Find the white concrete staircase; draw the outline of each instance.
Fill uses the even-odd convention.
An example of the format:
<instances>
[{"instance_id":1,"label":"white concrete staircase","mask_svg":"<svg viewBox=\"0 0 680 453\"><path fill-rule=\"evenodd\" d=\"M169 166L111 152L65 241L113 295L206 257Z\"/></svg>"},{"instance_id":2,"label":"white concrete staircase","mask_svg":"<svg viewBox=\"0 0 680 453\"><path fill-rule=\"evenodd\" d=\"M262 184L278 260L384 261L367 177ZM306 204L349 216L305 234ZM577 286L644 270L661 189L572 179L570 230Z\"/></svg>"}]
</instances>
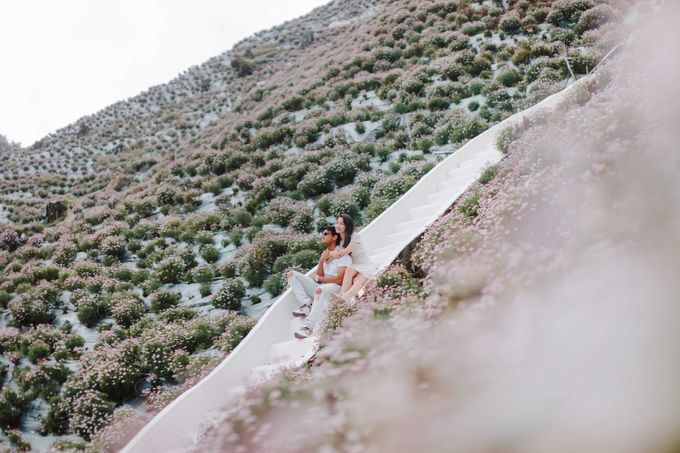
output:
<instances>
[{"instance_id":1,"label":"white concrete staircase","mask_svg":"<svg viewBox=\"0 0 680 453\"><path fill-rule=\"evenodd\" d=\"M315 352L315 339L297 340L292 336L302 323L290 313L298 307L294 295L287 289L262 317L249 334L227 358L205 378L166 407L132 439L122 451L127 453L166 452L183 452L194 443L202 424L228 409L245 391L247 386L266 380L279 370L286 367L297 367L305 363ZM495 145L498 132L508 126L536 114L538 110L553 109L580 81L558 93L494 126L469 142L435 167L395 203L361 231L362 240L373 259L384 266L389 265L407 245L420 235L427 227L443 214L478 177L485 166L499 162L503 156Z\"/></svg>"}]
</instances>

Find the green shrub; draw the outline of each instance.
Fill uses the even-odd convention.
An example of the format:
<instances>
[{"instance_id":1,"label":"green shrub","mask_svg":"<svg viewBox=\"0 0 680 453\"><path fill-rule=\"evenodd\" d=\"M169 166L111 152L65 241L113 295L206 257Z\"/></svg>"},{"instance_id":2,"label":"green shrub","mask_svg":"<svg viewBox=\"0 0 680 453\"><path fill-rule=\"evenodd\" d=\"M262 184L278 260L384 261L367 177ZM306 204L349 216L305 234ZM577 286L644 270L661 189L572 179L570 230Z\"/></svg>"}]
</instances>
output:
<instances>
[{"instance_id":1,"label":"green shrub","mask_svg":"<svg viewBox=\"0 0 680 453\"><path fill-rule=\"evenodd\" d=\"M170 308L174 307L179 304L181 298L180 294L171 291L165 290L159 290L150 295L150 306L151 310L155 313L159 313Z\"/></svg>"},{"instance_id":2,"label":"green shrub","mask_svg":"<svg viewBox=\"0 0 680 453\"><path fill-rule=\"evenodd\" d=\"M41 341L39 341L30 346L28 353L28 358L32 363L36 363L40 360L49 357L51 351L49 345Z\"/></svg>"},{"instance_id":3,"label":"green shrub","mask_svg":"<svg viewBox=\"0 0 680 453\"><path fill-rule=\"evenodd\" d=\"M219 250L215 247L211 245L203 245L200 249L200 253L204 260L209 263L214 263L219 259L220 255Z\"/></svg>"},{"instance_id":4,"label":"green shrub","mask_svg":"<svg viewBox=\"0 0 680 453\"><path fill-rule=\"evenodd\" d=\"M235 245L236 247L240 246L244 235L243 230L239 229L233 229L229 234L229 238L231 243Z\"/></svg>"},{"instance_id":5,"label":"green shrub","mask_svg":"<svg viewBox=\"0 0 680 453\"><path fill-rule=\"evenodd\" d=\"M274 297L278 296L283 290L285 286L285 280L281 274L274 274L267 279L263 284L263 289L268 292Z\"/></svg>"},{"instance_id":6,"label":"green shrub","mask_svg":"<svg viewBox=\"0 0 680 453\"><path fill-rule=\"evenodd\" d=\"M210 284L208 283L204 283L200 285L199 289L199 293L202 297L206 297L212 293L212 289Z\"/></svg>"},{"instance_id":7,"label":"green shrub","mask_svg":"<svg viewBox=\"0 0 680 453\"><path fill-rule=\"evenodd\" d=\"M458 207L459 211L468 218L472 219L476 217L478 213L479 205L479 193L474 193L461 202Z\"/></svg>"},{"instance_id":8,"label":"green shrub","mask_svg":"<svg viewBox=\"0 0 680 453\"><path fill-rule=\"evenodd\" d=\"M496 141L496 146L502 153L506 154L509 152L509 148L512 142L513 142L519 137L523 130L523 126L519 125L509 125L500 131L497 136Z\"/></svg>"},{"instance_id":9,"label":"green shrub","mask_svg":"<svg viewBox=\"0 0 680 453\"><path fill-rule=\"evenodd\" d=\"M497 76L497 80L502 84L507 87L511 87L516 85L521 79L520 75L515 69L509 68L511 69L505 69L500 72Z\"/></svg>"},{"instance_id":10,"label":"green shrub","mask_svg":"<svg viewBox=\"0 0 680 453\"><path fill-rule=\"evenodd\" d=\"M582 12L591 8L595 5L592 0L567 0L555 4L546 19L550 24L557 26L567 26L575 23L580 19Z\"/></svg>"},{"instance_id":11,"label":"green shrub","mask_svg":"<svg viewBox=\"0 0 680 453\"><path fill-rule=\"evenodd\" d=\"M68 401L66 401L60 396L55 396L49 399L50 408L46 416L42 418L42 425L47 432L58 435L66 434L69 429L69 424L71 412L72 409Z\"/></svg>"},{"instance_id":12,"label":"green shrub","mask_svg":"<svg viewBox=\"0 0 680 453\"><path fill-rule=\"evenodd\" d=\"M187 320L192 319L197 316L196 310L188 307L177 307L175 308L170 308L159 315L159 319L168 322L183 321Z\"/></svg>"},{"instance_id":13,"label":"green shrub","mask_svg":"<svg viewBox=\"0 0 680 453\"><path fill-rule=\"evenodd\" d=\"M7 386L5 386L0 391L0 425L3 429L18 428L23 417L23 412L27 402L23 394L15 392Z\"/></svg>"},{"instance_id":14,"label":"green shrub","mask_svg":"<svg viewBox=\"0 0 680 453\"><path fill-rule=\"evenodd\" d=\"M376 280L377 287L384 291L387 290L391 291L393 296L399 297L409 295L419 294L421 291L420 281L415 277L401 264L397 264L392 266L379 275Z\"/></svg>"},{"instance_id":15,"label":"green shrub","mask_svg":"<svg viewBox=\"0 0 680 453\"><path fill-rule=\"evenodd\" d=\"M205 231L199 233L194 236L194 242L201 245L213 245L214 243L214 239L213 235L209 232Z\"/></svg>"},{"instance_id":16,"label":"green shrub","mask_svg":"<svg viewBox=\"0 0 680 453\"><path fill-rule=\"evenodd\" d=\"M491 181L492 181L495 176L497 172L497 166L495 165L490 165L483 170L479 178L479 182L482 184L487 184Z\"/></svg>"},{"instance_id":17,"label":"green shrub","mask_svg":"<svg viewBox=\"0 0 680 453\"><path fill-rule=\"evenodd\" d=\"M251 286L255 287L260 286L270 273L274 262L278 257L284 254L288 251L290 244L289 239L272 235L268 235L256 239L246 254L239 259L238 265L240 273L248 282Z\"/></svg>"},{"instance_id":18,"label":"green shrub","mask_svg":"<svg viewBox=\"0 0 680 453\"><path fill-rule=\"evenodd\" d=\"M241 281L235 278L226 279L226 280L217 292L213 295L212 304L217 308L222 308L236 311L241 309L241 300L245 295L245 287Z\"/></svg>"},{"instance_id":19,"label":"green shrub","mask_svg":"<svg viewBox=\"0 0 680 453\"><path fill-rule=\"evenodd\" d=\"M218 333L214 325L210 321L202 320L197 322L192 323L189 329L189 333L193 348L193 349L198 350L206 349L212 347L213 343L213 337L218 334Z\"/></svg>"},{"instance_id":20,"label":"green shrub","mask_svg":"<svg viewBox=\"0 0 680 453\"><path fill-rule=\"evenodd\" d=\"M203 265L195 269L192 273L192 280L196 283L211 283L215 276L215 272L213 266L207 265Z\"/></svg>"},{"instance_id":21,"label":"green shrub","mask_svg":"<svg viewBox=\"0 0 680 453\"><path fill-rule=\"evenodd\" d=\"M228 262L223 265L220 269L220 275L225 278L230 279L228 278L232 278L236 275L237 267L237 266L235 262Z\"/></svg>"},{"instance_id":22,"label":"green shrub","mask_svg":"<svg viewBox=\"0 0 680 453\"><path fill-rule=\"evenodd\" d=\"M574 32L580 35L589 30L595 29L611 21L614 17L615 13L611 6L604 4L600 4L582 13L574 27Z\"/></svg>"},{"instance_id":23,"label":"green shrub","mask_svg":"<svg viewBox=\"0 0 680 453\"><path fill-rule=\"evenodd\" d=\"M446 115L442 120L440 126L437 127L434 134L435 142L439 145L443 145L449 143L459 143L467 139L472 139L488 128L488 124L481 119L467 114L461 110L454 110Z\"/></svg>"},{"instance_id":24,"label":"green shrub","mask_svg":"<svg viewBox=\"0 0 680 453\"><path fill-rule=\"evenodd\" d=\"M242 227L246 227L250 225L252 221L252 215L245 209L241 208L236 210L232 213L231 220L232 224L238 226Z\"/></svg>"},{"instance_id":25,"label":"green shrub","mask_svg":"<svg viewBox=\"0 0 680 453\"><path fill-rule=\"evenodd\" d=\"M78 320L87 327L92 327L101 319L108 315L109 311L108 305L101 296L89 294L82 291L75 291L71 297L71 301L76 307Z\"/></svg>"}]
</instances>

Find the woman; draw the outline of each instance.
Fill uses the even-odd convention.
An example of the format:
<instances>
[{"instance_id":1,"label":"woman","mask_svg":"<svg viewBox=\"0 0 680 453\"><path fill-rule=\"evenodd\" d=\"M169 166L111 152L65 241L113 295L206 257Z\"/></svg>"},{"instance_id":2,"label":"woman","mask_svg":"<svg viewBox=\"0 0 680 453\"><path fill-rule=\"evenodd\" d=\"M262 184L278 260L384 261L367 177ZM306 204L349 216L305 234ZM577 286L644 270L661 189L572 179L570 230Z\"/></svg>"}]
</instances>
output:
<instances>
[{"instance_id":1,"label":"woman","mask_svg":"<svg viewBox=\"0 0 680 453\"><path fill-rule=\"evenodd\" d=\"M347 267L343 280L341 291L339 294L334 294L330 297L352 301L354 297L361 289L368 279L376 277L377 271L377 265L371 261L360 239L359 234L353 234L354 227L352 217L346 214L342 214L336 218L335 228L341 238L342 248L334 251L330 253L329 258L334 259L352 253L352 264Z\"/></svg>"}]
</instances>

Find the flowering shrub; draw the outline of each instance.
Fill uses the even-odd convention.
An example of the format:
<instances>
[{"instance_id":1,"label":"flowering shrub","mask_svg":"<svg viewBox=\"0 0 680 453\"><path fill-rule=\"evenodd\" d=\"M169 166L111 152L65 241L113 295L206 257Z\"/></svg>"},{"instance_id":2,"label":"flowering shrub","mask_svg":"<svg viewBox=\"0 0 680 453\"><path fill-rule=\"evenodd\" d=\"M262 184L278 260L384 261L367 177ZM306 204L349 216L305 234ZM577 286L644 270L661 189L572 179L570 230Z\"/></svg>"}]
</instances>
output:
<instances>
[{"instance_id":1,"label":"flowering shrub","mask_svg":"<svg viewBox=\"0 0 680 453\"><path fill-rule=\"evenodd\" d=\"M122 259L125 254L126 250L126 243L124 238L120 236L109 236L103 239L100 245L100 249L101 253L108 257L118 259L118 260Z\"/></svg>"},{"instance_id":2,"label":"flowering shrub","mask_svg":"<svg viewBox=\"0 0 680 453\"><path fill-rule=\"evenodd\" d=\"M241 300L245 295L245 287L240 280L234 278L230 279L226 279L225 281L218 291L212 296L212 304L217 308L222 308L236 311L241 309Z\"/></svg>"},{"instance_id":3,"label":"flowering shrub","mask_svg":"<svg viewBox=\"0 0 680 453\"><path fill-rule=\"evenodd\" d=\"M412 164L401 169L397 175L390 176L376 183L371 193L371 201L365 212L366 222L370 222L375 218L407 191L428 171L432 168L432 164Z\"/></svg>"},{"instance_id":4,"label":"flowering shrub","mask_svg":"<svg viewBox=\"0 0 680 453\"><path fill-rule=\"evenodd\" d=\"M298 212L309 209L304 203L295 201L286 197L278 197L270 202L266 209L266 217L268 222L275 223L283 226L287 226L295 215Z\"/></svg>"},{"instance_id":5,"label":"flowering shrub","mask_svg":"<svg viewBox=\"0 0 680 453\"><path fill-rule=\"evenodd\" d=\"M137 294L128 291L128 292L115 293L111 297L111 312L114 319L118 324L125 328L130 326L144 315L145 308L142 300Z\"/></svg>"},{"instance_id":6,"label":"flowering shrub","mask_svg":"<svg viewBox=\"0 0 680 453\"><path fill-rule=\"evenodd\" d=\"M333 179L327 174L326 170L321 167L306 174L298 184L298 189L304 196L311 197L332 191L334 186L333 183Z\"/></svg>"},{"instance_id":7,"label":"flowering shrub","mask_svg":"<svg viewBox=\"0 0 680 453\"><path fill-rule=\"evenodd\" d=\"M73 292L70 299L77 309L78 320L85 325L89 327L93 326L101 319L107 316L110 312L110 305L108 300L99 294L93 294L81 289L78 289Z\"/></svg>"},{"instance_id":8,"label":"flowering shrub","mask_svg":"<svg viewBox=\"0 0 680 453\"><path fill-rule=\"evenodd\" d=\"M312 167L312 164L305 162L300 163L294 163L279 170L272 174L271 177L274 183L279 189L292 191L296 189L300 181Z\"/></svg>"},{"instance_id":9,"label":"flowering shrub","mask_svg":"<svg viewBox=\"0 0 680 453\"><path fill-rule=\"evenodd\" d=\"M365 206L364 202L368 197L368 191L359 189L354 191L331 195L324 199L324 203L318 203L322 206L319 206L320 210L327 216L337 216L343 213L347 214L353 217L358 225L359 223L361 208Z\"/></svg>"},{"instance_id":10,"label":"flowering shrub","mask_svg":"<svg viewBox=\"0 0 680 453\"><path fill-rule=\"evenodd\" d=\"M27 402L25 397L21 393L17 393L7 386L4 386L0 391L0 426L4 429L18 427L23 416L23 412Z\"/></svg>"},{"instance_id":11,"label":"flowering shrub","mask_svg":"<svg viewBox=\"0 0 680 453\"><path fill-rule=\"evenodd\" d=\"M80 367L75 375L71 376L65 385L65 393L78 393L84 389L91 389L100 391L106 394L108 399L118 402L126 400L135 396L135 383L143 376L143 368L140 359L140 345L137 339L128 339L120 342L114 346L102 345L97 347L95 351L85 353L82 357Z\"/></svg>"},{"instance_id":12,"label":"flowering shrub","mask_svg":"<svg viewBox=\"0 0 680 453\"><path fill-rule=\"evenodd\" d=\"M601 4L587 10L581 14L578 21L574 27L574 32L580 35L587 31L595 29L614 20L616 14L611 6L605 4Z\"/></svg>"},{"instance_id":13,"label":"flowering shrub","mask_svg":"<svg viewBox=\"0 0 680 453\"><path fill-rule=\"evenodd\" d=\"M506 34L513 35L521 31L522 26L522 22L519 15L516 11L510 11L503 16L500 21L500 27Z\"/></svg>"},{"instance_id":14,"label":"flowering shrub","mask_svg":"<svg viewBox=\"0 0 680 453\"><path fill-rule=\"evenodd\" d=\"M57 264L63 266L67 266L71 264L74 260L76 256L77 252L77 248L73 244L69 242L62 242L57 245L53 252L52 256L52 260Z\"/></svg>"},{"instance_id":15,"label":"flowering shrub","mask_svg":"<svg viewBox=\"0 0 680 453\"><path fill-rule=\"evenodd\" d=\"M192 280L196 283L202 283L204 284L211 283L215 277L215 271L213 266L209 265L202 265L193 270L192 275Z\"/></svg>"},{"instance_id":16,"label":"flowering shrub","mask_svg":"<svg viewBox=\"0 0 680 453\"><path fill-rule=\"evenodd\" d=\"M71 400L72 414L70 420L70 429L75 433L87 440L94 434L111 420L115 405L105 397L107 396L100 392L89 389L84 391Z\"/></svg>"},{"instance_id":17,"label":"flowering shrub","mask_svg":"<svg viewBox=\"0 0 680 453\"><path fill-rule=\"evenodd\" d=\"M339 188L352 182L360 170L368 171L370 168L368 156L352 154L347 153L333 159L324 166L328 176L334 180L335 183Z\"/></svg>"},{"instance_id":18,"label":"flowering shrub","mask_svg":"<svg viewBox=\"0 0 680 453\"><path fill-rule=\"evenodd\" d=\"M216 342L216 346L223 352L228 353L232 351L252 329L256 323L255 320L242 316L237 316L230 319L223 332Z\"/></svg>"},{"instance_id":19,"label":"flowering shrub","mask_svg":"<svg viewBox=\"0 0 680 453\"><path fill-rule=\"evenodd\" d=\"M215 263L219 258L219 250L212 245L207 244L200 247L200 253L204 260L209 263Z\"/></svg>"},{"instance_id":20,"label":"flowering shrub","mask_svg":"<svg viewBox=\"0 0 680 453\"><path fill-rule=\"evenodd\" d=\"M176 374L173 357L174 357L174 352L170 346L161 340L151 340L144 343L142 350L142 359L147 369L157 377L166 378L170 378Z\"/></svg>"},{"instance_id":21,"label":"flowering shrub","mask_svg":"<svg viewBox=\"0 0 680 453\"><path fill-rule=\"evenodd\" d=\"M392 266L379 275L376 281L377 287L382 291L389 292L389 297L398 297L418 295L421 291L420 281L416 278L401 264L397 264Z\"/></svg>"},{"instance_id":22,"label":"flowering shrub","mask_svg":"<svg viewBox=\"0 0 680 453\"><path fill-rule=\"evenodd\" d=\"M465 140L474 138L489 127L485 121L467 114L462 110L456 109L446 114L444 118L440 121L440 125L436 129L434 134L435 142L439 145L443 145L449 143L459 143Z\"/></svg>"},{"instance_id":23,"label":"flowering shrub","mask_svg":"<svg viewBox=\"0 0 680 453\"><path fill-rule=\"evenodd\" d=\"M313 231L314 225L314 221L311 210L307 208L298 211L292 218L288 226L290 231L296 233L309 233Z\"/></svg>"},{"instance_id":24,"label":"flowering shrub","mask_svg":"<svg viewBox=\"0 0 680 453\"><path fill-rule=\"evenodd\" d=\"M272 199L276 193L276 187L273 181L268 177L262 177L253 182L253 184L246 197L245 202L246 208L252 211L257 210L263 203Z\"/></svg>"},{"instance_id":25,"label":"flowering shrub","mask_svg":"<svg viewBox=\"0 0 680 453\"><path fill-rule=\"evenodd\" d=\"M2 226L0 229L0 250L14 251L20 244L19 237L16 231L8 226Z\"/></svg>"},{"instance_id":26,"label":"flowering shrub","mask_svg":"<svg viewBox=\"0 0 680 453\"><path fill-rule=\"evenodd\" d=\"M157 278L163 283L178 283L183 277L186 265L181 256L173 255L166 258L159 263L155 270Z\"/></svg>"},{"instance_id":27,"label":"flowering shrub","mask_svg":"<svg viewBox=\"0 0 680 453\"><path fill-rule=\"evenodd\" d=\"M173 307L179 304L180 298L180 294L171 291L165 290L158 290L150 295L150 307L153 312L158 313Z\"/></svg>"},{"instance_id":28,"label":"flowering shrub","mask_svg":"<svg viewBox=\"0 0 680 453\"><path fill-rule=\"evenodd\" d=\"M29 297L23 297L9 302L8 307L11 317L11 322L17 326L28 326L40 324L49 324L53 322L53 315L49 303L39 298Z\"/></svg>"},{"instance_id":29,"label":"flowering shrub","mask_svg":"<svg viewBox=\"0 0 680 453\"><path fill-rule=\"evenodd\" d=\"M552 24L558 26L565 27L578 21L583 11L585 11L593 7L594 3L590 0L559 0L554 3L550 12L547 17L547 21Z\"/></svg>"}]
</instances>

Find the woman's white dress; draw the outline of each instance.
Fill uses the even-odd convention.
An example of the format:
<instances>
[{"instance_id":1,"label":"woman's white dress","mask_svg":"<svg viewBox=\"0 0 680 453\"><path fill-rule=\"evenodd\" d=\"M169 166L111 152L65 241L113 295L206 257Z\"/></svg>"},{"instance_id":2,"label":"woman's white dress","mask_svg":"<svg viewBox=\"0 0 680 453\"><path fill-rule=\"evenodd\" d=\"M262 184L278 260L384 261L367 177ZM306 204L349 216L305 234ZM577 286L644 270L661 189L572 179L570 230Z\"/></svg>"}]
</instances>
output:
<instances>
[{"instance_id":1,"label":"woman's white dress","mask_svg":"<svg viewBox=\"0 0 680 453\"><path fill-rule=\"evenodd\" d=\"M352 251L351 255L352 259L352 264L348 266L355 269L369 279L375 278L379 269L379 265L370 259L372 258L367 253L363 245L359 233L354 233L351 238L350 243L352 247Z\"/></svg>"}]
</instances>

